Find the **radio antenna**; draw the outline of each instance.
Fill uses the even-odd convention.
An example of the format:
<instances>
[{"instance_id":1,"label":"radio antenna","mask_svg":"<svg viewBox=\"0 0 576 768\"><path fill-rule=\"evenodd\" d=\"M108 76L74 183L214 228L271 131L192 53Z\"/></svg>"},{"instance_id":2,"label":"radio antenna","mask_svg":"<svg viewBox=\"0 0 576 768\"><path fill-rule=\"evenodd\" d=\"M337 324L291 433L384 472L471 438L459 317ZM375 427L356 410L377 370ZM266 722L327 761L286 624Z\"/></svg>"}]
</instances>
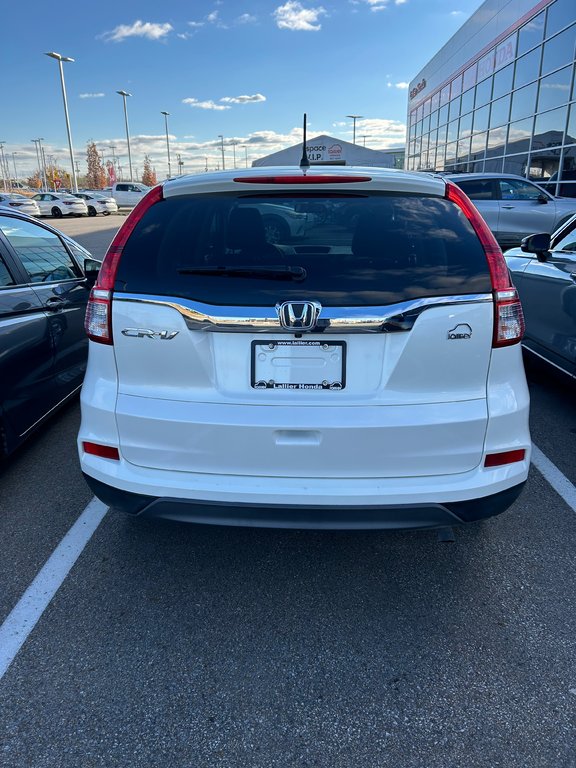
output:
<instances>
[{"instance_id":1,"label":"radio antenna","mask_svg":"<svg viewBox=\"0 0 576 768\"><path fill-rule=\"evenodd\" d=\"M300 168L304 173L310 168L310 164L309 160L307 156L306 148L307 140L307 116L304 112L303 127L303 143L302 156L300 162Z\"/></svg>"}]
</instances>

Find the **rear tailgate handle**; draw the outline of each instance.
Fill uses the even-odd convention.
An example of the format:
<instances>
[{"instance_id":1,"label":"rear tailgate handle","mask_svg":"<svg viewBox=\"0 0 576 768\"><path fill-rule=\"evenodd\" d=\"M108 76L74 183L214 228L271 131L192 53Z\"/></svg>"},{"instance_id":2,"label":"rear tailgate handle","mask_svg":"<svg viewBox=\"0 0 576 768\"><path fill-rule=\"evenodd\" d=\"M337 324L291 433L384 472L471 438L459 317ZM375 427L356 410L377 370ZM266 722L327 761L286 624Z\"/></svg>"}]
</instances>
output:
<instances>
[{"instance_id":1,"label":"rear tailgate handle","mask_svg":"<svg viewBox=\"0 0 576 768\"><path fill-rule=\"evenodd\" d=\"M64 307L65 302L62 298L56 297L51 297L46 301L45 306L48 309L52 311L56 311Z\"/></svg>"}]
</instances>

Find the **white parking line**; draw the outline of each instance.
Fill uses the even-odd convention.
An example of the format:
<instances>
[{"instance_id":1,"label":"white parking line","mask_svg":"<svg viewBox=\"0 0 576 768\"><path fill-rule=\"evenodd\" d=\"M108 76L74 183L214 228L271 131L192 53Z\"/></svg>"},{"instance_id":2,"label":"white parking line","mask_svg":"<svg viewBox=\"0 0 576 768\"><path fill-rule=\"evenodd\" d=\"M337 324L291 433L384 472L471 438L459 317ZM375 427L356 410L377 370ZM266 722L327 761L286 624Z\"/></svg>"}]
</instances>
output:
<instances>
[{"instance_id":1,"label":"white parking line","mask_svg":"<svg viewBox=\"0 0 576 768\"><path fill-rule=\"evenodd\" d=\"M56 548L14 608L0 627L0 681L10 665L89 541L108 510L106 505L94 498L87 506Z\"/></svg>"},{"instance_id":2,"label":"white parking line","mask_svg":"<svg viewBox=\"0 0 576 768\"><path fill-rule=\"evenodd\" d=\"M572 482L546 457L544 453L533 444L532 451L532 462L553 488L573 511L576 512L576 488Z\"/></svg>"},{"instance_id":3,"label":"white parking line","mask_svg":"<svg viewBox=\"0 0 576 768\"><path fill-rule=\"evenodd\" d=\"M109 509L95 497L87 506L78 519L64 537L14 608L0 627L0 681L84 549ZM540 450L537 446L533 445L532 454L532 462L552 487L575 513L576 511L576 487Z\"/></svg>"}]
</instances>

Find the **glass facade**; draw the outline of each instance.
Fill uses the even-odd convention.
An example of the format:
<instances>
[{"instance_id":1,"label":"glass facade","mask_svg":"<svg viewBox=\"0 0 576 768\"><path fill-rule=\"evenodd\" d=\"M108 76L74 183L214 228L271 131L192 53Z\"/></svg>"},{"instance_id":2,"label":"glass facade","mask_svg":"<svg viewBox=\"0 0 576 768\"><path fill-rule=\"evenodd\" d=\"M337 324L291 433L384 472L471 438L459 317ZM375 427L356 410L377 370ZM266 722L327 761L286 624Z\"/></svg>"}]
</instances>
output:
<instances>
[{"instance_id":1,"label":"glass facade","mask_svg":"<svg viewBox=\"0 0 576 768\"><path fill-rule=\"evenodd\" d=\"M542 184L553 194L576 197L576 90L575 69L576 47L576 0L555 0L463 71L410 111L406 166L410 170L461 172L501 172L519 174Z\"/></svg>"}]
</instances>

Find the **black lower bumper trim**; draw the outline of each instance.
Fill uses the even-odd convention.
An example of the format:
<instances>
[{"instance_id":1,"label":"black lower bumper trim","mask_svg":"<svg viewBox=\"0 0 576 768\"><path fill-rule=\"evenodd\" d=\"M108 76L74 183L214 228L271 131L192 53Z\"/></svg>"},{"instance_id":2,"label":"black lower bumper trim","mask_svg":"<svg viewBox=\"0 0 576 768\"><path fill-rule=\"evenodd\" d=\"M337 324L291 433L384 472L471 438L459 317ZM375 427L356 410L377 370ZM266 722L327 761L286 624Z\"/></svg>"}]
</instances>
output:
<instances>
[{"instance_id":1,"label":"black lower bumper trim","mask_svg":"<svg viewBox=\"0 0 576 768\"><path fill-rule=\"evenodd\" d=\"M426 529L450 526L473 522L499 514L507 509L518 497L525 483L492 495L469 501L421 504L368 506L361 505L330 507L323 505L268 505L214 502L140 495L115 488L84 474L86 481L96 496L108 505L134 516L169 519L202 524L295 529L358 530L381 529L397 530L406 529Z\"/></svg>"}]
</instances>

